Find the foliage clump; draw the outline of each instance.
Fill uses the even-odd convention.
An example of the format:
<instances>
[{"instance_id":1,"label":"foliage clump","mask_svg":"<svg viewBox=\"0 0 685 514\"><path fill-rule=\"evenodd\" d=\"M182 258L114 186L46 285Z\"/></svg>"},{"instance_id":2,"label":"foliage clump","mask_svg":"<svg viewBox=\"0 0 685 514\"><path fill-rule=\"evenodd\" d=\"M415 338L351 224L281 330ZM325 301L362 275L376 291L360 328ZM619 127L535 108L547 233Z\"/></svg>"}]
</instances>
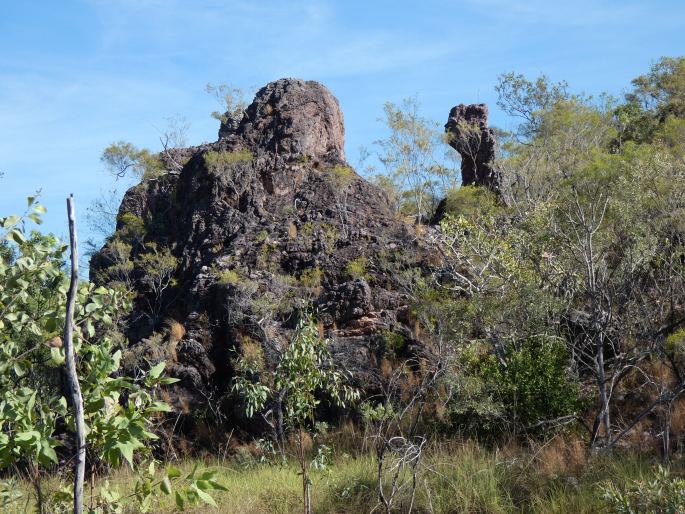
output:
<instances>
[{"instance_id":1,"label":"foliage clump","mask_svg":"<svg viewBox=\"0 0 685 514\"><path fill-rule=\"evenodd\" d=\"M480 412L480 418L474 418L474 411L463 411L459 396L455 398L453 410L458 416L472 417L463 421L483 433L488 426L500 430L524 428L531 433L544 431L548 422L554 424L560 421L573 421L580 412L582 407L579 383L569 372L570 357L564 342L553 338L531 337L526 340L507 344L493 353L473 348L463 358L469 378L480 382L481 392L489 396L482 402L493 406L490 412Z\"/></svg>"},{"instance_id":2,"label":"foliage clump","mask_svg":"<svg viewBox=\"0 0 685 514\"><path fill-rule=\"evenodd\" d=\"M224 151L219 152L211 150L206 152L203 157L205 164L210 172L217 173L225 173L229 171L233 165L248 163L252 162L253 156L251 152L247 149L243 149L230 152Z\"/></svg>"},{"instance_id":3,"label":"foliage clump","mask_svg":"<svg viewBox=\"0 0 685 514\"><path fill-rule=\"evenodd\" d=\"M354 279L367 278L367 270L368 260L365 256L360 256L348 262L345 268L345 272L347 276L354 280Z\"/></svg>"},{"instance_id":4,"label":"foliage clump","mask_svg":"<svg viewBox=\"0 0 685 514\"><path fill-rule=\"evenodd\" d=\"M112 144L103 150L101 160L109 172L117 178L121 178L132 172L135 178L139 180L147 180L155 178L161 175L165 169L164 165L159 155L155 154L144 148L140 149L132 144L124 141L119 141Z\"/></svg>"},{"instance_id":5,"label":"foliage clump","mask_svg":"<svg viewBox=\"0 0 685 514\"><path fill-rule=\"evenodd\" d=\"M68 279L62 269L66 248L53 237L26 233L19 215L0 218L0 387L0 468L19 467L28 470L36 495L36 504L40 513L49 503L60 509L73 501L69 486L49 493L44 490L43 479L52 466L57 465L62 433L73 430L74 414L62 392L58 371L65 358L60 332L65 322ZM159 438L154 432L155 418L171 410L169 405L157 398L156 390L178 380L163 376L166 365L163 361L141 370L137 377L127 376L120 371L122 350L116 347L122 340L116 326L132 305L125 291L82 282L78 285L74 318L74 348L78 358L78 374L85 413L87 460L90 464L89 473L93 482L98 473L125 463L136 469L141 459L152 459L151 444ZM138 512L149 512L155 503L153 488L164 494L172 494L172 484L180 475L169 469L162 480L154 481L154 462L150 461L147 473L141 472L135 495L123 496L106 486L99 493L91 489L90 511L118 512L135 500ZM200 495L196 479L186 478L185 484L174 491L181 504L203 501L211 504L214 500L203 490ZM45 209L29 197L27 218L39 222Z\"/></svg>"}]
</instances>

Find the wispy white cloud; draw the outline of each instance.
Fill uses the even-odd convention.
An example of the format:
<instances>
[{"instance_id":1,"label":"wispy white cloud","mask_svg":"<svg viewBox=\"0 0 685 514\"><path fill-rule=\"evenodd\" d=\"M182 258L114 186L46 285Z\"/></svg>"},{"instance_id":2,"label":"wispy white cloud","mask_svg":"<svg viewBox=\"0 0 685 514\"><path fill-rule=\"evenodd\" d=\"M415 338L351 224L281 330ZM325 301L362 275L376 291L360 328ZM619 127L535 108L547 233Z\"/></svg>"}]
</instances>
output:
<instances>
[{"instance_id":1,"label":"wispy white cloud","mask_svg":"<svg viewBox=\"0 0 685 514\"><path fill-rule=\"evenodd\" d=\"M465 0L471 7L494 18L501 19L525 25L535 25L546 24L552 26L585 27L594 26L613 26L640 23L644 20L657 18L668 24L674 19L665 9L663 13L651 2L628 0L619 2L606 0L578 0L563 2L558 2L546 0Z\"/></svg>"},{"instance_id":2,"label":"wispy white cloud","mask_svg":"<svg viewBox=\"0 0 685 514\"><path fill-rule=\"evenodd\" d=\"M394 31L387 28L362 29L340 23L339 4L327 1L297 0L289 2L256 2L236 0L224 2L204 1L190 3L173 0L160 7L158 0L116 0L110 3L100 0L87 0L98 12L102 21L101 49L104 54L114 55L134 48L138 58L195 56L204 51L213 53L215 65L238 74L245 67L258 68L269 76L296 75L319 78L349 76L389 70L443 57L454 49L454 44L438 38L413 36L400 26Z\"/></svg>"},{"instance_id":3,"label":"wispy white cloud","mask_svg":"<svg viewBox=\"0 0 685 514\"><path fill-rule=\"evenodd\" d=\"M445 42L432 42L412 41L390 33L367 33L349 37L337 44L321 49L314 54L304 49L285 55L273 72L278 76L289 73L300 76L329 78L382 73L390 70L415 66L425 62L443 58L454 51L454 46Z\"/></svg>"}]
</instances>

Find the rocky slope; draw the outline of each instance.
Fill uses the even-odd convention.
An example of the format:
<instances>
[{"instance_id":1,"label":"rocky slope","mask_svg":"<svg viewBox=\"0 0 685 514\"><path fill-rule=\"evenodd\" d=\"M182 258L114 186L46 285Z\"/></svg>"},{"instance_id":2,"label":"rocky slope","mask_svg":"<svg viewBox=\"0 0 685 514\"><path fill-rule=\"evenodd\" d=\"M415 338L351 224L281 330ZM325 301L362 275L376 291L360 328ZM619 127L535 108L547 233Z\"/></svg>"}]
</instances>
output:
<instances>
[{"instance_id":1,"label":"rocky slope","mask_svg":"<svg viewBox=\"0 0 685 514\"><path fill-rule=\"evenodd\" d=\"M136 314L129 320L128 337L139 360L126 361L132 366L143 358L167 358L169 373L181 379L174 398L178 410L190 410L228 396L235 352L258 352L268 371L291 334L298 313L305 308L315 309L324 333L331 338L335 364L352 372L356 384L372 391L379 382L383 359L405 356L422 348L416 336L406 287L435 259L417 229L393 217L385 193L357 175L345 161L343 117L336 99L321 83L283 78L260 89L242 116L229 115L221 125L218 142L191 148L171 150L163 156L169 172L129 189L121 205L116 234L91 261L91 276L97 282L126 281L137 291Z\"/></svg>"}]
</instances>

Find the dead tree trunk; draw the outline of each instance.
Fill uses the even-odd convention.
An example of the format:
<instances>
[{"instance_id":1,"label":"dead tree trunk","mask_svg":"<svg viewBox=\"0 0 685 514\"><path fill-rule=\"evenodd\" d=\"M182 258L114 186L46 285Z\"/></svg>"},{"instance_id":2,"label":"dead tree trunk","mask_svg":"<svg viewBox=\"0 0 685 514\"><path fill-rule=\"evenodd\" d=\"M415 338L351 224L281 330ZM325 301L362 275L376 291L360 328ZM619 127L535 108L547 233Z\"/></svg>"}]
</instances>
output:
<instances>
[{"instance_id":1,"label":"dead tree trunk","mask_svg":"<svg viewBox=\"0 0 685 514\"><path fill-rule=\"evenodd\" d=\"M73 195L67 199L67 207L69 227L71 256L71 275L70 286L68 291L64 332L64 339L65 361L69 392L74 413L76 433L75 437L76 447L74 478L74 514L83 514L83 500L86 452L84 414L82 397L77 373L73 343L73 321L78 285L78 260L77 237L76 233Z\"/></svg>"}]
</instances>

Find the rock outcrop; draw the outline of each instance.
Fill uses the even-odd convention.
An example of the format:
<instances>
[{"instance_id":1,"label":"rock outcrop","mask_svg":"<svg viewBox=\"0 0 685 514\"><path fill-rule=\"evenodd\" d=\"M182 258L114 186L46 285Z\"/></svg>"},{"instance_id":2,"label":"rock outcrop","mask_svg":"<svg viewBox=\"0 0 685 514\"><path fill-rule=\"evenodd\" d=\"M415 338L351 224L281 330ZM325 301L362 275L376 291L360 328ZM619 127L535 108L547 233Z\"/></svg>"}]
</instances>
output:
<instances>
[{"instance_id":1,"label":"rock outcrop","mask_svg":"<svg viewBox=\"0 0 685 514\"><path fill-rule=\"evenodd\" d=\"M136 290L135 312L128 325L128 340L143 345L165 346L162 326L169 317L185 326L185 334L168 357L170 374L181 379L173 399L178 410L191 410L229 396L235 354L258 346L267 373L275 364L279 351L290 338L299 312L305 308L315 309L325 334L331 338L335 365L349 369L357 385L371 391L378 385L380 362L390 356L386 338L404 340L403 351L420 351L404 285L413 279L431 255L414 228L393 217L386 194L360 177L345 163L343 118L336 98L320 83L284 78L262 88L240 119L230 118L222 124L218 142L173 152L174 162L182 161L181 173L167 173L129 189L121 203L116 234L91 261L91 277L97 282L128 281ZM161 274L154 266L172 263L167 288L153 287ZM230 399L221 408L233 409Z\"/></svg>"},{"instance_id":2,"label":"rock outcrop","mask_svg":"<svg viewBox=\"0 0 685 514\"><path fill-rule=\"evenodd\" d=\"M493 129L488 127L488 109L486 104L475 104L467 105L461 104L451 108L445 128L449 138L449 144L461 155L461 165L462 185L477 185L484 186L495 192L499 192L501 187L501 178L494 165L496 142Z\"/></svg>"}]
</instances>

